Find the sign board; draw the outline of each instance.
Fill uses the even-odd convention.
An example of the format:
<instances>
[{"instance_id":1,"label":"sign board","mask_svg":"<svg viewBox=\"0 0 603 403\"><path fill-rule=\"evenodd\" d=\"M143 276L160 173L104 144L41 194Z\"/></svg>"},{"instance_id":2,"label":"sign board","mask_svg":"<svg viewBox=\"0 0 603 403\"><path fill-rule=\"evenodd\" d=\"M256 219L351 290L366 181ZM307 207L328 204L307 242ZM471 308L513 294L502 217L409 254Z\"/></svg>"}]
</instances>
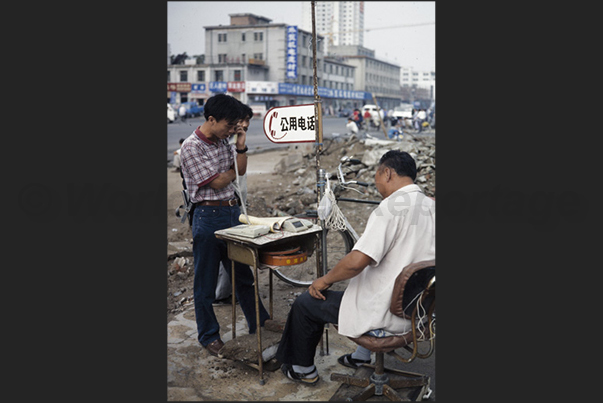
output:
<instances>
[{"instance_id":1,"label":"sign board","mask_svg":"<svg viewBox=\"0 0 603 403\"><path fill-rule=\"evenodd\" d=\"M212 81L214 82L209 82L209 90L212 92L224 93L227 92L228 86L227 82L221 81Z\"/></svg>"},{"instance_id":2,"label":"sign board","mask_svg":"<svg viewBox=\"0 0 603 403\"><path fill-rule=\"evenodd\" d=\"M299 105L275 107L269 109L264 117L263 123L264 133L269 140L274 143L292 143L315 142L316 134L315 117L314 104Z\"/></svg>"},{"instance_id":3,"label":"sign board","mask_svg":"<svg viewBox=\"0 0 603 403\"><path fill-rule=\"evenodd\" d=\"M191 92L195 93L202 92L206 92L206 84L204 83L198 83L196 84L192 84L191 88Z\"/></svg>"},{"instance_id":4,"label":"sign board","mask_svg":"<svg viewBox=\"0 0 603 403\"><path fill-rule=\"evenodd\" d=\"M298 31L297 26L287 26L286 49L286 79L296 79L298 74L297 73L297 53Z\"/></svg>"},{"instance_id":5,"label":"sign board","mask_svg":"<svg viewBox=\"0 0 603 403\"><path fill-rule=\"evenodd\" d=\"M252 81L246 81L246 92L254 94L278 94L278 82Z\"/></svg>"},{"instance_id":6,"label":"sign board","mask_svg":"<svg viewBox=\"0 0 603 403\"><path fill-rule=\"evenodd\" d=\"M227 88L228 92L244 92L245 90L245 82L243 81L229 81L227 84Z\"/></svg>"},{"instance_id":7,"label":"sign board","mask_svg":"<svg viewBox=\"0 0 603 403\"><path fill-rule=\"evenodd\" d=\"M185 92L187 93L191 91L191 83L187 82L179 82L177 83L168 83L168 91L181 92Z\"/></svg>"}]
</instances>

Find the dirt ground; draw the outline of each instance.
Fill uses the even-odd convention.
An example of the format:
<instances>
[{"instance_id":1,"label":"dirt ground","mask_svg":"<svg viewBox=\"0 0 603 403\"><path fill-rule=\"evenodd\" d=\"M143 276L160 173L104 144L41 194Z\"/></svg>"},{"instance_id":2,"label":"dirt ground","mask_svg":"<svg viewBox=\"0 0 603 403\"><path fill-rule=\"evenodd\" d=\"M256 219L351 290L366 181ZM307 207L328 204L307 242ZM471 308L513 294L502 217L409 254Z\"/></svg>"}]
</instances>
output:
<instances>
[{"instance_id":1,"label":"dirt ground","mask_svg":"<svg viewBox=\"0 0 603 403\"><path fill-rule=\"evenodd\" d=\"M285 380L279 369L274 372L265 371L266 381L274 386L268 389L258 385L258 372L242 363L210 356L197 342L193 303L193 280L192 233L188 222L181 223L174 213L182 201L180 192L182 188L180 175L169 165L167 171L168 186L167 235L167 319L170 338L168 345L168 400L328 400L337 389L339 385L321 377L321 387L313 388ZM288 149L249 154L247 179L248 193L248 214L261 217L274 216L277 210L290 214L300 213L309 208L315 208L316 194L308 191L316 189L316 156L311 146L293 146ZM341 366L335 361L339 355L353 351L355 344L346 338L338 335L335 329L331 328L329 339L331 355L316 359L320 374L324 371L352 374L353 370ZM328 154L320 156L320 167L331 173L335 172L340 158L344 155L360 158L370 148L360 142L340 141L329 145ZM284 321L296 296L305 291L307 287L294 287L273 276L273 318ZM351 203L338 203L341 209L360 236L375 205ZM222 340L231 340L232 322L232 310L230 304L213 308L221 326ZM261 270L259 277L260 296L267 309L269 305L268 273ZM344 192L343 196L363 199L382 200L376 191L370 188L362 194L350 191ZM245 320L237 304L237 337L247 334ZM435 195L434 176L424 185L427 195ZM373 182L371 170L361 174L358 180Z\"/></svg>"}]
</instances>

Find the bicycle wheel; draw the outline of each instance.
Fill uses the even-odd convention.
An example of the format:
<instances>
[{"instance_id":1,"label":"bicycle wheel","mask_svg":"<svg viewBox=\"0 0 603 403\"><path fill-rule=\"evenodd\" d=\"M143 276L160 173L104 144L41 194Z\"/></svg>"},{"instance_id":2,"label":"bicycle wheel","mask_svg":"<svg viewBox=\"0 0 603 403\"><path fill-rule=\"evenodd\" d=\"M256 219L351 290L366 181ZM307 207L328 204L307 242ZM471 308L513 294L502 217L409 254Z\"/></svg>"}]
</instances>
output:
<instances>
[{"instance_id":1,"label":"bicycle wheel","mask_svg":"<svg viewBox=\"0 0 603 403\"><path fill-rule=\"evenodd\" d=\"M274 270L274 274L283 281L294 286L307 287L317 278L316 271L318 255L319 255L318 246L319 239L317 238L317 243L313 255L305 262L298 265L280 267ZM327 230L327 272L334 267L339 260L352 250L354 243L352 236L348 230L343 231Z\"/></svg>"}]
</instances>

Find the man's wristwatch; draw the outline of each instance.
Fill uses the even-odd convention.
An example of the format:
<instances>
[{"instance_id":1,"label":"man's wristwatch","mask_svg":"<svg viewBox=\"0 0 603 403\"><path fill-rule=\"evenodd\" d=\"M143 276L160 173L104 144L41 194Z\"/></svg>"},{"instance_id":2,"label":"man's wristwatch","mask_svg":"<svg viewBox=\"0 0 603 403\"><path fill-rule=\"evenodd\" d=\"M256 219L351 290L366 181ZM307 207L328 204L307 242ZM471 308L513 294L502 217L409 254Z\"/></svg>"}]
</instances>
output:
<instances>
[{"instance_id":1,"label":"man's wristwatch","mask_svg":"<svg viewBox=\"0 0 603 403\"><path fill-rule=\"evenodd\" d=\"M245 146L245 148L241 150L237 149L236 150L237 153L242 154L247 152L248 150L248 146Z\"/></svg>"}]
</instances>

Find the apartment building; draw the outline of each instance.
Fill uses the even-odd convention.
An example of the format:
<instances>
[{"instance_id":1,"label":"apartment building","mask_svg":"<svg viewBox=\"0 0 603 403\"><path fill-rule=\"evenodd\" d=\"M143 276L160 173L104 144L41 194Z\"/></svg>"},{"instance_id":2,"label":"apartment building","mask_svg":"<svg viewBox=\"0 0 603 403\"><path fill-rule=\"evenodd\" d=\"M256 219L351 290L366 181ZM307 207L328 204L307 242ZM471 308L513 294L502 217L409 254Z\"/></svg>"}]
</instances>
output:
<instances>
[{"instance_id":1,"label":"apartment building","mask_svg":"<svg viewBox=\"0 0 603 403\"><path fill-rule=\"evenodd\" d=\"M311 47L311 32L281 23L272 24L270 19L249 13L239 14L230 14L231 25L205 26L205 55L186 60L184 64L168 65L168 102L179 103L195 99L201 103L215 93L226 92L247 104L259 103L265 105L266 109L276 106L312 103L314 98L313 85L313 53ZM317 35L316 57L318 94L323 98L323 105L328 113L343 107L361 106L367 94L354 88L355 67L341 60L325 57L323 37Z\"/></svg>"},{"instance_id":2,"label":"apartment building","mask_svg":"<svg viewBox=\"0 0 603 403\"><path fill-rule=\"evenodd\" d=\"M324 1L315 3L315 28L317 33L324 36L326 40L325 51L329 52L330 46L343 46L350 45L363 46L364 42L364 1ZM312 14L311 1L302 2L302 28L309 31L312 31Z\"/></svg>"},{"instance_id":3,"label":"apartment building","mask_svg":"<svg viewBox=\"0 0 603 403\"><path fill-rule=\"evenodd\" d=\"M386 110L392 109L400 103L400 66L376 58L374 50L368 49L361 46L349 46L333 46L330 52L330 56L336 57L346 63L355 67L355 74L354 81L357 89L374 95L379 105ZM372 96L367 103L373 103Z\"/></svg>"}]
</instances>

